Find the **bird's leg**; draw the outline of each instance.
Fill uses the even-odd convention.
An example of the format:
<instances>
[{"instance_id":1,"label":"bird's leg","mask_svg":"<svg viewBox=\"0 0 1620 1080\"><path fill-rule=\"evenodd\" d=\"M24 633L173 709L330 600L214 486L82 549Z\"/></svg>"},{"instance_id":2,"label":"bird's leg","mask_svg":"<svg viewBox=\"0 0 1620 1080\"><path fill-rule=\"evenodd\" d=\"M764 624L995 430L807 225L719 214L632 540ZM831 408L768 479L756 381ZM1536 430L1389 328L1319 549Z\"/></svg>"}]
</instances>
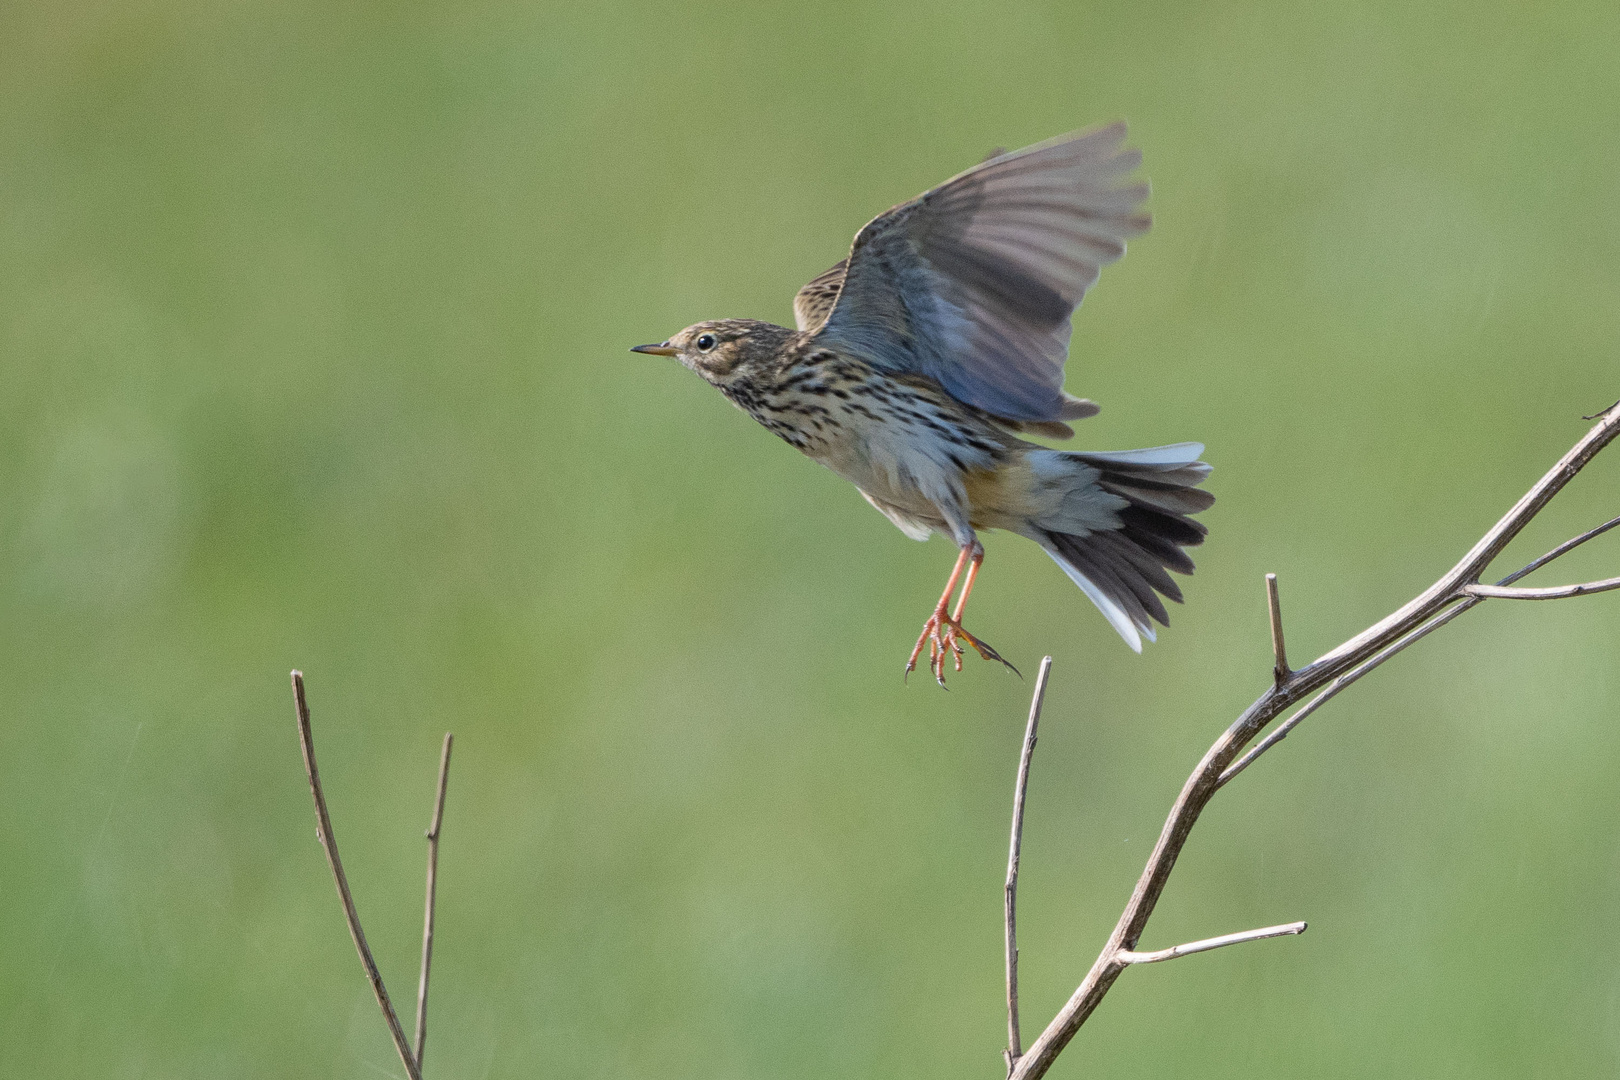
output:
<instances>
[{"instance_id":1,"label":"bird's leg","mask_svg":"<svg viewBox=\"0 0 1620 1080\"><path fill-rule=\"evenodd\" d=\"M939 666L939 655L944 646L940 634L940 624L948 618L948 606L964 567L968 561L972 546L962 548L938 604L927 621L908 659L905 669L906 677L914 670L918 658L925 644L930 647L930 669L935 670L936 678L944 686L942 674L937 670Z\"/></svg>"},{"instance_id":2,"label":"bird's leg","mask_svg":"<svg viewBox=\"0 0 1620 1080\"><path fill-rule=\"evenodd\" d=\"M962 649L957 639L966 640L985 660L997 660L1017 671L991 647L961 627L960 619L984 556L983 547L976 541L962 548L939 602L925 625L909 658L905 669L907 676L913 670L925 644L930 648L930 669L941 686L945 686L944 667L947 659L954 659L956 670L961 671ZM953 614L950 610L950 601L965 568L968 574Z\"/></svg>"},{"instance_id":3,"label":"bird's leg","mask_svg":"<svg viewBox=\"0 0 1620 1080\"><path fill-rule=\"evenodd\" d=\"M954 655L955 670L961 671L963 651L956 638L965 640L986 660L994 660L1002 663L1015 673L1019 674L1015 667L990 646L967 631L961 624L961 619L984 558L983 546L975 541L971 549L971 559L961 593L944 631L944 639Z\"/></svg>"},{"instance_id":4,"label":"bird's leg","mask_svg":"<svg viewBox=\"0 0 1620 1080\"><path fill-rule=\"evenodd\" d=\"M954 655L955 670L959 672L962 668L963 649L955 640L958 633L965 638L987 659L992 658L985 654L986 647L961 626L961 619L978 573L984 559L983 545L975 542L971 550L970 560L962 590L951 616L951 622L955 626L947 626L943 637Z\"/></svg>"}]
</instances>

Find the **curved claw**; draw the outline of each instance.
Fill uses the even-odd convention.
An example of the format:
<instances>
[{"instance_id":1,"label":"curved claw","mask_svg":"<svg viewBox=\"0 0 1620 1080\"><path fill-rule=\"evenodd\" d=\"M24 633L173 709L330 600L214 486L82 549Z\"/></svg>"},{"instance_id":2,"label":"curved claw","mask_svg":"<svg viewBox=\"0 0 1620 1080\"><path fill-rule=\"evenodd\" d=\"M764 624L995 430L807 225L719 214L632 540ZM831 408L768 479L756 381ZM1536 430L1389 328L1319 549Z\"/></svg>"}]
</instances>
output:
<instances>
[{"instance_id":1,"label":"curved claw","mask_svg":"<svg viewBox=\"0 0 1620 1080\"><path fill-rule=\"evenodd\" d=\"M904 677L908 681L926 644L929 652L928 668L941 687L946 689L945 670L946 662L953 662L954 670L961 671L964 651L960 642L965 640L984 660L1000 662L1022 678L1021 673L994 648L966 630L958 620L941 607L936 610L927 621L905 666Z\"/></svg>"},{"instance_id":2,"label":"curved claw","mask_svg":"<svg viewBox=\"0 0 1620 1080\"><path fill-rule=\"evenodd\" d=\"M987 643L968 632L958 624L955 630L972 645L981 657L986 660L1000 662L1015 674L1022 678L1021 672ZM957 652L958 659L957 670L961 670L960 659L961 651L958 647Z\"/></svg>"}]
</instances>

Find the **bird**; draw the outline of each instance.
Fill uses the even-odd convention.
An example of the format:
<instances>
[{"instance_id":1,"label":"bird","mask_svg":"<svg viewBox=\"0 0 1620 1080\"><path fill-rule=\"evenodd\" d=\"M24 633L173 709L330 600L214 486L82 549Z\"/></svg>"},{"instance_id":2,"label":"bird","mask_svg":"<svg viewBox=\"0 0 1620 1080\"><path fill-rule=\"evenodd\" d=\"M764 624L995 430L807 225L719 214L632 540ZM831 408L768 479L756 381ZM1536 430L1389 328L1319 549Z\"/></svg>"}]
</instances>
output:
<instances>
[{"instance_id":1,"label":"bird","mask_svg":"<svg viewBox=\"0 0 1620 1080\"><path fill-rule=\"evenodd\" d=\"M905 664L908 677L926 647L934 680L944 687L948 663L961 672L965 643L986 660L1014 666L961 623L985 555L978 533L1000 529L1031 539L1045 550L1135 652L1170 620L1160 596L1180 603L1184 596L1167 571L1191 575L1195 566L1184 549L1202 543L1208 530L1191 516L1212 506L1214 496L1199 487L1211 471L1195 441L1117 452L1064 451L1029 441L1031 435L1056 441L1073 437L1071 422L1096 415L1099 405L1063 391L1073 312L1106 265L1124 256L1126 241L1149 229L1148 184L1132 179L1142 160L1122 121L992 156L919 196L879 214L858 231L847 256L805 285L793 299L795 328L740 317L695 323L660 343L634 346L632 352L676 358L773 433L849 482L905 535L919 541L941 532L956 544L959 557Z\"/></svg>"}]
</instances>

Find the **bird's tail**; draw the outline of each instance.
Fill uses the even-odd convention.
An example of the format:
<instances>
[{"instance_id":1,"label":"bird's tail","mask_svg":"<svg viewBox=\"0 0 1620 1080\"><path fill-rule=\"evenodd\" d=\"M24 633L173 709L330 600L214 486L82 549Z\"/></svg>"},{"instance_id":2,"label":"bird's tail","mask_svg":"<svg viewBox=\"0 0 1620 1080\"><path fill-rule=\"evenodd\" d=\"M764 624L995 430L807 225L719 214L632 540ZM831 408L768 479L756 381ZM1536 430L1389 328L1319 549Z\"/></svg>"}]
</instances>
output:
<instances>
[{"instance_id":1,"label":"bird's tail","mask_svg":"<svg viewBox=\"0 0 1620 1080\"><path fill-rule=\"evenodd\" d=\"M1061 492L1047 513L1032 521L1036 539L1099 609L1130 646L1140 653L1142 636L1156 640L1150 618L1168 627L1168 616L1159 594L1179 603L1183 595L1166 570L1191 575L1195 565L1182 548L1201 544L1208 530L1189 516L1208 508L1215 498L1197 487L1212 469L1198 459L1204 448L1196 442L1114 453L1083 453L1041 450L1033 466L1049 490Z\"/></svg>"}]
</instances>

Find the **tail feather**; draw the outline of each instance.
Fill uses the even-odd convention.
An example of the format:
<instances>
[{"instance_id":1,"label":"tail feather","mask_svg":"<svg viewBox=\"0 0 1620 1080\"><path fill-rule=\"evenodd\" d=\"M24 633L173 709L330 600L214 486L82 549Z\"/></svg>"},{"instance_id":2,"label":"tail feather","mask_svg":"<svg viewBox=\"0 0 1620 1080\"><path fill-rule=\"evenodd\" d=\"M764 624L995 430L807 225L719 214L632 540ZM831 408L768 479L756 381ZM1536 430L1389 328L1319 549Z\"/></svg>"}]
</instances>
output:
<instances>
[{"instance_id":1,"label":"tail feather","mask_svg":"<svg viewBox=\"0 0 1620 1080\"><path fill-rule=\"evenodd\" d=\"M1094 542L1099 534L1084 539L1065 534L1051 534L1054 544L1067 562L1109 594L1139 628L1151 636L1149 615L1163 625L1168 625L1168 615L1151 584L1129 563L1103 544Z\"/></svg>"},{"instance_id":2,"label":"tail feather","mask_svg":"<svg viewBox=\"0 0 1620 1080\"><path fill-rule=\"evenodd\" d=\"M1118 515L1124 526L1161 539L1179 547L1194 546L1202 543L1208 531L1206 527L1179 512L1165 511L1133 499L1132 504L1118 511Z\"/></svg>"},{"instance_id":3,"label":"tail feather","mask_svg":"<svg viewBox=\"0 0 1620 1080\"><path fill-rule=\"evenodd\" d=\"M1183 596L1179 587L1166 571L1162 562L1133 542L1119 531L1093 533L1095 540L1121 559L1130 563L1155 590L1174 602L1182 602ZM1179 556L1180 549L1173 549Z\"/></svg>"},{"instance_id":4,"label":"tail feather","mask_svg":"<svg viewBox=\"0 0 1620 1080\"><path fill-rule=\"evenodd\" d=\"M1098 465L1113 464L1138 468L1147 467L1165 470L1175 470L1185 468L1201 469L1206 476L1211 468L1198 460L1205 448L1201 443L1185 442L1157 447L1125 451L1074 453L1074 457L1081 457Z\"/></svg>"},{"instance_id":5,"label":"tail feather","mask_svg":"<svg viewBox=\"0 0 1620 1080\"><path fill-rule=\"evenodd\" d=\"M1171 541L1133 524L1127 523L1119 531L1120 535L1142 550L1158 560L1164 567L1184 575L1191 575L1195 569L1195 565L1189 556Z\"/></svg>"},{"instance_id":6,"label":"tail feather","mask_svg":"<svg viewBox=\"0 0 1620 1080\"><path fill-rule=\"evenodd\" d=\"M1140 653L1142 636L1155 641L1154 621L1168 627L1168 614L1159 596L1181 603L1182 593L1166 570L1191 575L1195 566L1183 549L1202 543L1208 530L1189 516L1208 508L1215 498L1196 487L1210 474L1210 466L1198 460L1204 448L1195 442L1135 451L1061 455L1081 467L1074 471L1076 485L1092 488L1114 499L1111 511L1080 532L1067 522L1065 529L1044 528L1037 539L1071 579L1083 590L1130 646Z\"/></svg>"},{"instance_id":7,"label":"tail feather","mask_svg":"<svg viewBox=\"0 0 1620 1080\"><path fill-rule=\"evenodd\" d=\"M1141 645L1136 622L1120 608L1111 595L1105 592L1082 572L1065 561L1053 547L1047 547L1048 551L1064 572L1087 596L1134 651L1141 653ZM1151 627L1145 627L1150 640L1154 640Z\"/></svg>"},{"instance_id":8,"label":"tail feather","mask_svg":"<svg viewBox=\"0 0 1620 1080\"><path fill-rule=\"evenodd\" d=\"M1104 482L1100 484L1103 489L1126 498L1134 505L1143 506L1173 514L1185 515L1198 513L1212 505L1214 500L1211 494L1199 489L1153 481L1134 479L1128 484Z\"/></svg>"}]
</instances>

